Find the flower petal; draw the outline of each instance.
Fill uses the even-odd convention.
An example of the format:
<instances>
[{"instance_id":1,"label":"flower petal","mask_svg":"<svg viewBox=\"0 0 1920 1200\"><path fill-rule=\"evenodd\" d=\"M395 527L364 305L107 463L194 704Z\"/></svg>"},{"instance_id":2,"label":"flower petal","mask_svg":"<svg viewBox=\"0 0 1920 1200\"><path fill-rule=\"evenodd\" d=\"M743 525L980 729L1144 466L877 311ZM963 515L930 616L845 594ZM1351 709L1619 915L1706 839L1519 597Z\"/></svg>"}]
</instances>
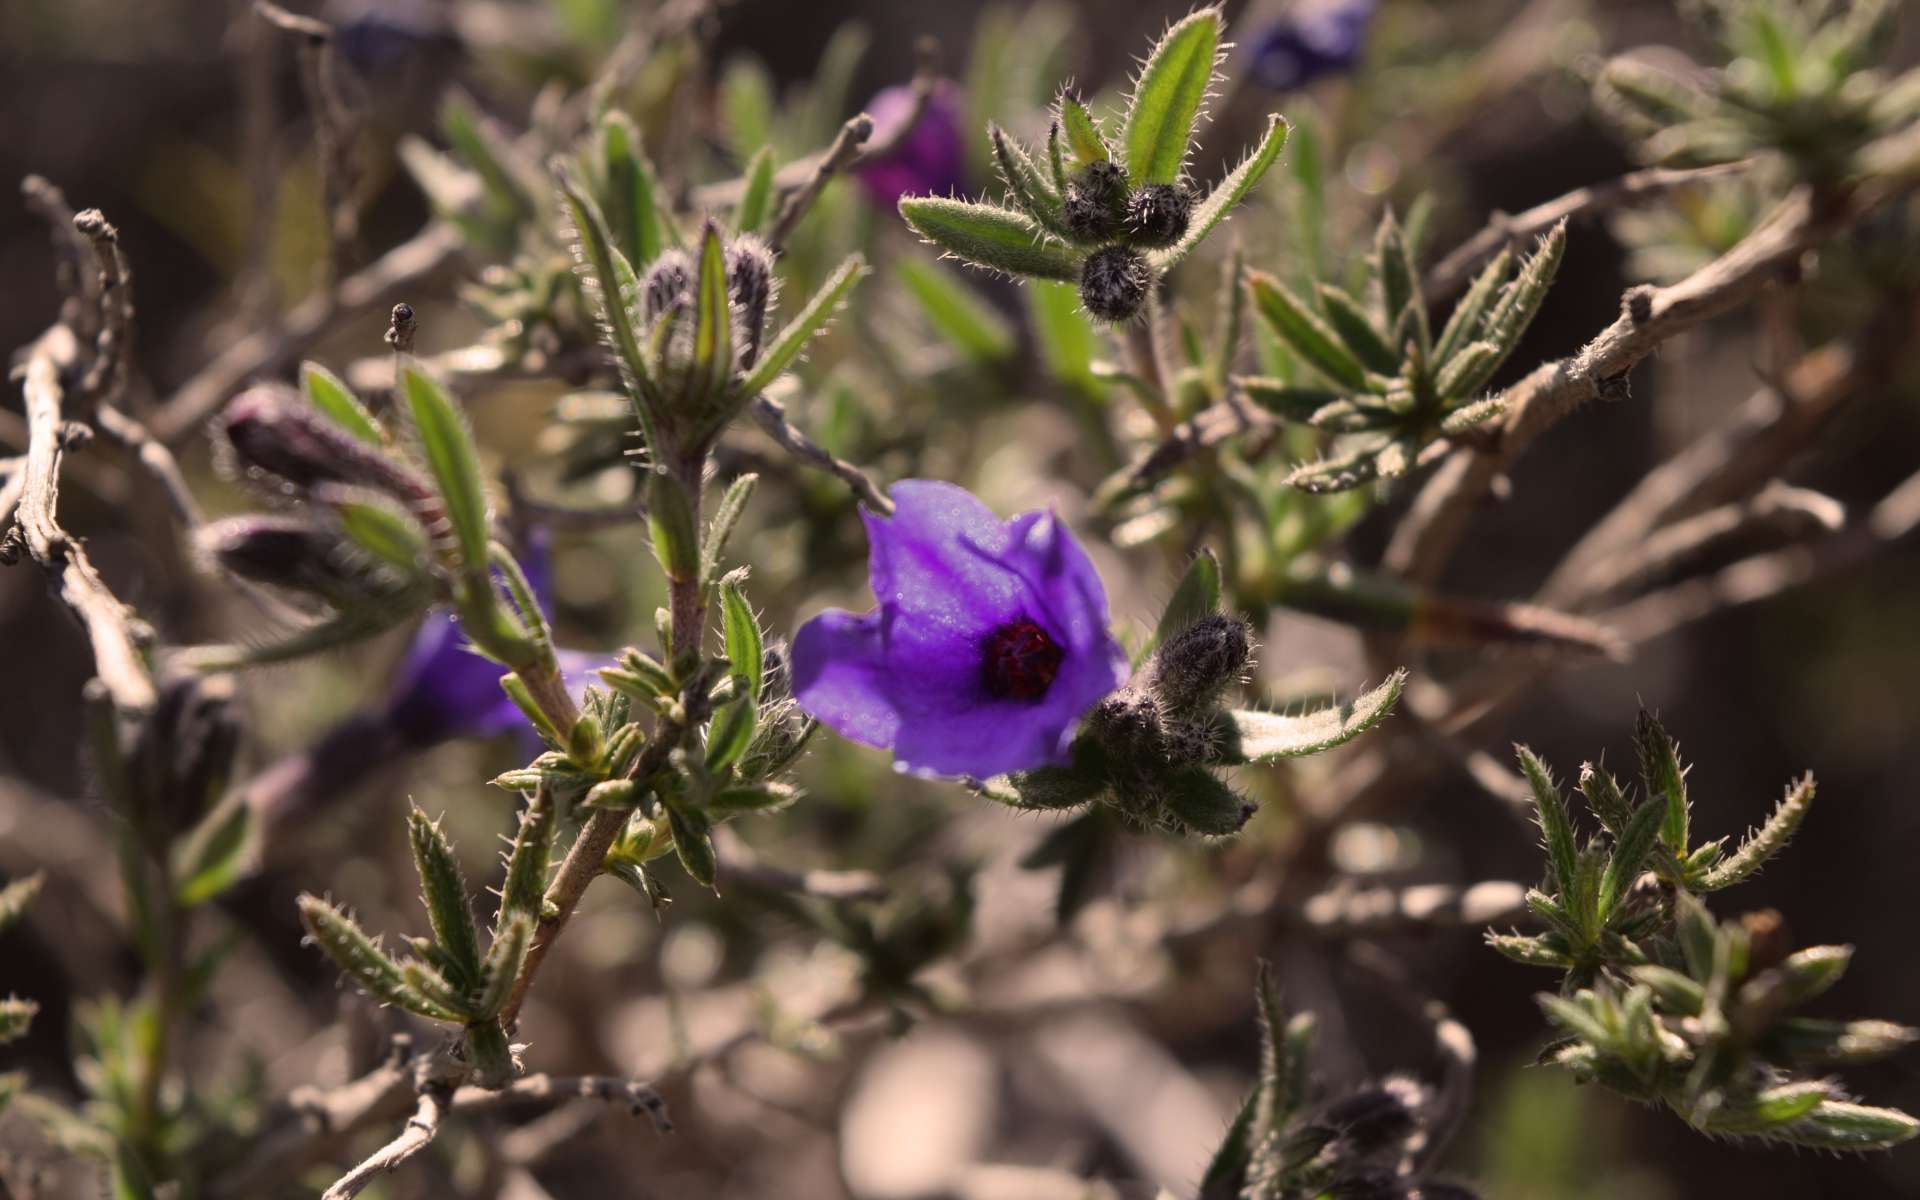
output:
<instances>
[{"instance_id":1,"label":"flower petal","mask_svg":"<svg viewBox=\"0 0 1920 1200\"><path fill-rule=\"evenodd\" d=\"M878 603L950 630L956 635L974 637L1021 616L1024 588L996 559L1008 544L1009 530L985 504L958 486L935 481L905 480L890 489L897 508L889 518L862 512L869 532L871 585Z\"/></svg>"}]
</instances>

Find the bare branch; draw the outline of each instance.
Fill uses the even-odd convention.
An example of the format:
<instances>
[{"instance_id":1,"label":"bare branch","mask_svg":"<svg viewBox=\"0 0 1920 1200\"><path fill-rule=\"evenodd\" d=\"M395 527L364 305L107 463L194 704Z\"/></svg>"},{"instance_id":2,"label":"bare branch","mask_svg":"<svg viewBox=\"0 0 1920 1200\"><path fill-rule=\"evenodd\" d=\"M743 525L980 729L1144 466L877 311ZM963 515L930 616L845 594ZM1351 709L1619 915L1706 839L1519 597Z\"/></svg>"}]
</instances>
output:
<instances>
[{"instance_id":1,"label":"bare branch","mask_svg":"<svg viewBox=\"0 0 1920 1200\"><path fill-rule=\"evenodd\" d=\"M1654 200L1677 188L1745 172L1752 166L1750 160L1683 169L1651 168L1578 189L1514 215L1496 212L1486 226L1427 271L1421 286L1429 304L1447 299L1463 288L1475 272L1503 248L1517 246L1546 233L1562 220L1589 216Z\"/></svg>"},{"instance_id":2,"label":"bare branch","mask_svg":"<svg viewBox=\"0 0 1920 1200\"><path fill-rule=\"evenodd\" d=\"M859 468L834 456L787 421L783 405L768 396L760 395L750 405L750 413L762 430L786 451L808 464L831 473L845 483L859 501L879 515L889 515L893 510L893 504Z\"/></svg>"},{"instance_id":3,"label":"bare branch","mask_svg":"<svg viewBox=\"0 0 1920 1200\"><path fill-rule=\"evenodd\" d=\"M816 162L810 174L798 188L785 198L768 239L769 248L778 255L831 177L852 166L873 130L873 119L863 112L847 120L826 151Z\"/></svg>"},{"instance_id":4,"label":"bare branch","mask_svg":"<svg viewBox=\"0 0 1920 1200\"><path fill-rule=\"evenodd\" d=\"M321 1200L350 1200L368 1187L381 1175L391 1173L428 1146L435 1139L449 1106L449 1090L443 1085L431 1085L420 1090L416 1111L399 1135L357 1166L324 1192Z\"/></svg>"}]
</instances>

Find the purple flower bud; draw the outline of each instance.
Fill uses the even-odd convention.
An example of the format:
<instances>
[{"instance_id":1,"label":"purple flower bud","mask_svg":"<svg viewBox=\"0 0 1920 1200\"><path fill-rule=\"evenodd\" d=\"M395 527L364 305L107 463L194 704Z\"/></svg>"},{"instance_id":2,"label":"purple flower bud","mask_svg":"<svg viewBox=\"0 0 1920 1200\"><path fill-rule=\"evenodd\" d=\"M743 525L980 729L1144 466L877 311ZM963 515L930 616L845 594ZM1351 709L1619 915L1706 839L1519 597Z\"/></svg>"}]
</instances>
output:
<instances>
[{"instance_id":1,"label":"purple flower bud","mask_svg":"<svg viewBox=\"0 0 1920 1200\"><path fill-rule=\"evenodd\" d=\"M665 251L655 260L645 277L642 289L644 320L650 324L675 307L690 303L693 284L692 264L685 252L676 248Z\"/></svg>"},{"instance_id":2,"label":"purple flower bud","mask_svg":"<svg viewBox=\"0 0 1920 1200\"><path fill-rule=\"evenodd\" d=\"M744 235L733 240L727 248L727 268L730 298L736 313L736 340L740 348L742 365L750 367L757 358L764 330L766 316L774 290L773 257L765 242L753 235Z\"/></svg>"},{"instance_id":3,"label":"purple flower bud","mask_svg":"<svg viewBox=\"0 0 1920 1200\"><path fill-rule=\"evenodd\" d=\"M1088 256L1083 267L1080 294L1082 304L1090 314L1100 319L1116 323L1130 320L1140 312L1151 283L1151 273L1144 259L1134 250L1121 246L1109 246Z\"/></svg>"},{"instance_id":4,"label":"purple flower bud","mask_svg":"<svg viewBox=\"0 0 1920 1200\"><path fill-rule=\"evenodd\" d=\"M1105 589L1083 549L1054 514L1037 510L1003 522L973 495L948 483L908 479L891 489L896 509L891 517L863 514L869 532L871 585L879 604L865 615L832 609L803 624L792 647L794 690L801 707L852 741L893 750L899 768L932 774L984 777L1066 762L1076 725L1085 713L1126 679L1127 657L1109 632Z\"/></svg>"},{"instance_id":5,"label":"purple flower bud","mask_svg":"<svg viewBox=\"0 0 1920 1200\"><path fill-rule=\"evenodd\" d=\"M1168 639L1153 655L1152 689L1170 711L1188 715L1213 703L1246 666L1251 653L1251 634L1246 621L1216 613L1201 618Z\"/></svg>"},{"instance_id":6,"label":"purple flower bud","mask_svg":"<svg viewBox=\"0 0 1920 1200\"><path fill-rule=\"evenodd\" d=\"M1284 16L1253 37L1248 74L1259 85L1281 91L1296 90L1320 78L1346 72L1358 62L1364 50L1366 34L1376 8L1376 0L1298 0Z\"/></svg>"},{"instance_id":7,"label":"purple flower bud","mask_svg":"<svg viewBox=\"0 0 1920 1200\"><path fill-rule=\"evenodd\" d=\"M336 609L349 610L390 600L407 582L376 564L336 532L298 517L245 515L204 525L195 536L200 549L222 568L244 579L319 598Z\"/></svg>"},{"instance_id":8,"label":"purple flower bud","mask_svg":"<svg viewBox=\"0 0 1920 1200\"><path fill-rule=\"evenodd\" d=\"M377 447L347 432L313 407L295 390L282 384L260 384L237 395L223 410L218 423L236 459L250 470L278 478L293 489L303 491L322 484L341 483L369 487L404 503L426 529L438 528L444 519L440 500L424 479Z\"/></svg>"},{"instance_id":9,"label":"purple flower bud","mask_svg":"<svg viewBox=\"0 0 1920 1200\"><path fill-rule=\"evenodd\" d=\"M950 195L965 190L965 145L960 128L961 100L959 90L952 82L937 82L920 117L891 153L864 162L854 173L875 205L891 214L902 196L927 194ZM866 108L874 123L869 143L884 143L898 136L900 128L913 116L914 100L911 86L891 86L877 93Z\"/></svg>"}]
</instances>

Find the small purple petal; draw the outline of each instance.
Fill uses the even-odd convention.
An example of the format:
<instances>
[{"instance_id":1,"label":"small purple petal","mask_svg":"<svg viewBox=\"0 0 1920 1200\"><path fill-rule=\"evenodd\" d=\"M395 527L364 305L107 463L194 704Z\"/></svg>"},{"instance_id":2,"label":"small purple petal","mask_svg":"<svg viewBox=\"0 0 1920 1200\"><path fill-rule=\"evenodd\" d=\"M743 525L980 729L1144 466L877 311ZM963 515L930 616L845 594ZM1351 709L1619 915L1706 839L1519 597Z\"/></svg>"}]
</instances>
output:
<instances>
[{"instance_id":1,"label":"small purple petal","mask_svg":"<svg viewBox=\"0 0 1920 1200\"><path fill-rule=\"evenodd\" d=\"M1251 78L1264 87L1282 91L1298 89L1318 79L1349 71L1364 53L1366 34L1376 8L1376 0L1299 0L1288 13L1255 36L1249 56Z\"/></svg>"}]
</instances>

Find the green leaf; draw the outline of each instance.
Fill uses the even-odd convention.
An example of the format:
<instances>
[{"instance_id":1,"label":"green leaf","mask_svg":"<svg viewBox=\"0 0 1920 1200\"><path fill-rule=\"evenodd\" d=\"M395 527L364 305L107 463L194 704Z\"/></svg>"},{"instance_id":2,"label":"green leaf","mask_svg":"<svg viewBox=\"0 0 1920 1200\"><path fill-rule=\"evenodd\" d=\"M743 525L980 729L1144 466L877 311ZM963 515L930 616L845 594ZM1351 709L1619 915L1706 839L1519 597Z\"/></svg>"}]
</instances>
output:
<instances>
[{"instance_id":1,"label":"green leaf","mask_svg":"<svg viewBox=\"0 0 1920 1200\"><path fill-rule=\"evenodd\" d=\"M1501 295L1488 315L1485 332L1487 338L1501 347L1503 357L1510 354L1536 315L1554 279L1563 256L1566 240L1566 223L1563 219L1541 241L1539 247L1521 268L1516 278Z\"/></svg>"},{"instance_id":2,"label":"green leaf","mask_svg":"<svg viewBox=\"0 0 1920 1200\"><path fill-rule=\"evenodd\" d=\"M481 979L474 1007L474 1017L484 1021L496 1021L506 1005L526 959L535 928L535 920L524 913L517 913L509 919L495 936L482 967Z\"/></svg>"},{"instance_id":3,"label":"green leaf","mask_svg":"<svg viewBox=\"0 0 1920 1200\"><path fill-rule=\"evenodd\" d=\"M702 543L700 579L709 581L716 575L727 544L757 485L758 475L748 472L736 478L729 486L709 523L706 535Z\"/></svg>"},{"instance_id":4,"label":"green leaf","mask_svg":"<svg viewBox=\"0 0 1920 1200\"><path fill-rule=\"evenodd\" d=\"M1065 237L1068 232L1063 218L1061 196L1051 180L1021 144L997 124L989 124L989 137L998 170L1013 202L1056 236Z\"/></svg>"},{"instance_id":5,"label":"green leaf","mask_svg":"<svg viewBox=\"0 0 1920 1200\"><path fill-rule=\"evenodd\" d=\"M1504 247L1476 278L1455 308L1435 345L1433 359L1444 370L1454 355L1477 336L1489 308L1496 298L1511 263L1511 251Z\"/></svg>"},{"instance_id":6,"label":"green leaf","mask_svg":"<svg viewBox=\"0 0 1920 1200\"><path fill-rule=\"evenodd\" d=\"M524 916L537 921L541 916L558 819L558 807L551 788L542 782L533 788L531 799L519 815L519 825L507 856L495 926L496 939L509 922Z\"/></svg>"},{"instance_id":7,"label":"green leaf","mask_svg":"<svg viewBox=\"0 0 1920 1200\"><path fill-rule=\"evenodd\" d=\"M759 702L764 671L763 656L763 637L757 619L736 578L730 576L721 582L720 588L725 652L731 665L731 672L744 696L754 703Z\"/></svg>"},{"instance_id":8,"label":"green leaf","mask_svg":"<svg viewBox=\"0 0 1920 1200\"><path fill-rule=\"evenodd\" d=\"M604 340L616 356L629 394L644 419L647 410L645 404L653 385L646 355L632 315L634 269L610 237L604 218L594 201L578 184L562 164L555 164L555 183L562 197L575 248L576 268L589 304L600 323Z\"/></svg>"},{"instance_id":9,"label":"green leaf","mask_svg":"<svg viewBox=\"0 0 1920 1200\"><path fill-rule=\"evenodd\" d=\"M1064 128L1069 146L1079 166L1110 159L1110 151L1099 131L1097 124L1083 104L1075 97L1063 95L1059 102L1059 126Z\"/></svg>"},{"instance_id":10,"label":"green leaf","mask_svg":"<svg viewBox=\"0 0 1920 1200\"><path fill-rule=\"evenodd\" d=\"M1098 342L1094 327L1080 306L1076 288L1068 284L1036 279L1026 289L1031 323L1042 362L1053 377L1087 392L1097 392L1102 386L1092 370Z\"/></svg>"},{"instance_id":11,"label":"green leaf","mask_svg":"<svg viewBox=\"0 0 1920 1200\"><path fill-rule=\"evenodd\" d=\"M1661 838L1676 855L1688 853L1690 808L1685 780L1685 772L1679 760L1676 745L1654 716L1642 709L1637 720L1634 739L1640 763L1644 787L1649 798L1664 805L1665 813L1661 831Z\"/></svg>"},{"instance_id":12,"label":"green leaf","mask_svg":"<svg viewBox=\"0 0 1920 1200\"><path fill-rule=\"evenodd\" d=\"M1576 787L1605 828L1617 838L1622 835L1635 816L1635 811L1622 792L1617 781L1606 770L1591 763L1582 763Z\"/></svg>"},{"instance_id":13,"label":"green leaf","mask_svg":"<svg viewBox=\"0 0 1920 1200\"><path fill-rule=\"evenodd\" d=\"M724 705L716 712L708 729L706 752L706 766L709 773L719 773L739 760L751 744L757 721L757 709L752 696L742 695Z\"/></svg>"},{"instance_id":14,"label":"green leaf","mask_svg":"<svg viewBox=\"0 0 1920 1200\"><path fill-rule=\"evenodd\" d=\"M1351 391L1367 391L1367 380L1363 366L1340 342L1324 321L1309 309L1274 277L1263 272L1250 271L1247 285L1257 310L1280 340L1286 344L1329 380Z\"/></svg>"},{"instance_id":15,"label":"green leaf","mask_svg":"<svg viewBox=\"0 0 1920 1200\"><path fill-rule=\"evenodd\" d=\"M1078 763L1072 766L1044 766L1007 776L1007 783L1012 789L1011 796L992 791L987 794L1018 809L1054 810L1078 807L1097 799L1107 788L1107 776L1090 763Z\"/></svg>"},{"instance_id":16,"label":"green leaf","mask_svg":"<svg viewBox=\"0 0 1920 1200\"><path fill-rule=\"evenodd\" d=\"M1471 398L1483 388L1506 356L1499 346L1492 341L1480 340L1463 347L1441 371L1435 385L1443 401L1454 402Z\"/></svg>"},{"instance_id":17,"label":"green leaf","mask_svg":"<svg viewBox=\"0 0 1920 1200\"><path fill-rule=\"evenodd\" d=\"M486 574L490 528L487 497L476 449L463 415L437 381L416 365L408 364L401 369L403 389L413 429L442 498L468 572Z\"/></svg>"},{"instance_id":18,"label":"green leaf","mask_svg":"<svg viewBox=\"0 0 1920 1200\"><path fill-rule=\"evenodd\" d=\"M601 138L607 193L611 210L608 214L616 248L630 263L645 267L662 253L663 239L656 203L653 171L642 151L641 135L630 119L619 110L610 110L602 117Z\"/></svg>"},{"instance_id":19,"label":"green leaf","mask_svg":"<svg viewBox=\"0 0 1920 1200\"><path fill-rule=\"evenodd\" d=\"M1663 815L1662 805L1649 802L1641 805L1618 836L1601 882L1598 911L1602 924L1615 911L1647 864L1648 857L1659 836Z\"/></svg>"},{"instance_id":20,"label":"green leaf","mask_svg":"<svg viewBox=\"0 0 1920 1200\"><path fill-rule=\"evenodd\" d=\"M181 907L191 908L218 896L241 877L251 849L252 810L241 791L235 791L208 812L181 842L175 866L176 901Z\"/></svg>"},{"instance_id":21,"label":"green leaf","mask_svg":"<svg viewBox=\"0 0 1920 1200\"><path fill-rule=\"evenodd\" d=\"M10 995L0 1001L0 1046L18 1039L26 1034L40 1007L36 1002Z\"/></svg>"},{"instance_id":22,"label":"green leaf","mask_svg":"<svg viewBox=\"0 0 1920 1200\"><path fill-rule=\"evenodd\" d=\"M1706 872L1699 885L1704 891L1717 891L1749 879L1787 845L1809 811L1815 792L1814 776L1807 774L1790 787L1763 826L1750 832L1733 853Z\"/></svg>"},{"instance_id":23,"label":"green leaf","mask_svg":"<svg viewBox=\"0 0 1920 1200\"><path fill-rule=\"evenodd\" d=\"M1219 730L1223 737L1217 760L1227 763L1262 763L1318 753L1352 740L1388 716L1397 701L1407 676L1404 670L1394 672L1382 684L1347 703L1296 716L1237 709L1224 714Z\"/></svg>"},{"instance_id":24,"label":"green leaf","mask_svg":"<svg viewBox=\"0 0 1920 1200\"><path fill-rule=\"evenodd\" d=\"M297 901L302 921L312 941L334 962L337 967L377 1001L443 1020L459 1020L461 1014L432 1000L407 983L401 967L345 911L311 894L303 894Z\"/></svg>"},{"instance_id":25,"label":"green leaf","mask_svg":"<svg viewBox=\"0 0 1920 1200\"><path fill-rule=\"evenodd\" d=\"M1399 224L1389 209L1378 226L1373 254L1383 309L1383 317L1388 328L1397 328L1404 315L1412 314L1421 347L1430 347L1418 276Z\"/></svg>"},{"instance_id":26,"label":"green leaf","mask_svg":"<svg viewBox=\"0 0 1920 1200\"><path fill-rule=\"evenodd\" d=\"M1255 1088L1241 1104L1216 1150L1211 1157L1196 1194L1196 1200L1240 1200L1251 1157L1251 1143L1256 1111L1262 1090Z\"/></svg>"},{"instance_id":27,"label":"green leaf","mask_svg":"<svg viewBox=\"0 0 1920 1200\"><path fill-rule=\"evenodd\" d=\"M675 801L669 801L666 805L669 824L674 837L676 854L688 874L703 886L712 888L717 874L717 861L711 838L711 824L704 815Z\"/></svg>"},{"instance_id":28,"label":"green leaf","mask_svg":"<svg viewBox=\"0 0 1920 1200\"><path fill-rule=\"evenodd\" d=\"M349 433L372 445L381 446L385 444L385 433L379 423L337 376L316 362L308 361L301 364L300 375L302 391L311 405Z\"/></svg>"},{"instance_id":29,"label":"green leaf","mask_svg":"<svg viewBox=\"0 0 1920 1200\"><path fill-rule=\"evenodd\" d=\"M746 183L736 212L735 225L740 233L757 233L765 223L770 211L775 171L771 147L763 146L748 163L745 174Z\"/></svg>"},{"instance_id":30,"label":"green leaf","mask_svg":"<svg viewBox=\"0 0 1920 1200\"><path fill-rule=\"evenodd\" d=\"M731 302L724 247L718 227L710 222L703 233L699 255L691 374L696 395L711 399L725 395L735 366Z\"/></svg>"},{"instance_id":31,"label":"green leaf","mask_svg":"<svg viewBox=\"0 0 1920 1200\"><path fill-rule=\"evenodd\" d=\"M735 783L718 790L708 802L708 810L718 816L751 813L771 813L789 806L799 798L799 789L790 784L778 781L762 780L754 783Z\"/></svg>"},{"instance_id":32,"label":"green leaf","mask_svg":"<svg viewBox=\"0 0 1920 1200\"><path fill-rule=\"evenodd\" d=\"M1315 288L1322 312L1344 345L1368 368L1383 374L1392 375L1400 370L1400 354L1386 342L1360 304L1343 290L1326 283L1318 283Z\"/></svg>"},{"instance_id":33,"label":"green leaf","mask_svg":"<svg viewBox=\"0 0 1920 1200\"><path fill-rule=\"evenodd\" d=\"M388 566L410 575L419 574L430 560L431 544L424 530L408 511L377 493L356 489L329 489L322 501L332 513L342 532L357 546Z\"/></svg>"},{"instance_id":34,"label":"green leaf","mask_svg":"<svg viewBox=\"0 0 1920 1200\"><path fill-rule=\"evenodd\" d=\"M1767 1130L1768 1136L1803 1146L1838 1151L1866 1152L1888 1149L1911 1139L1920 1132L1920 1121L1898 1109L1880 1108L1827 1099L1805 1117L1789 1125Z\"/></svg>"},{"instance_id":35,"label":"green leaf","mask_svg":"<svg viewBox=\"0 0 1920 1200\"><path fill-rule=\"evenodd\" d=\"M1185 630L1195 622L1220 611L1222 592L1222 577L1218 559L1210 549L1203 548L1191 561L1163 611L1152 636L1140 649L1135 658L1136 664L1143 661L1162 643Z\"/></svg>"},{"instance_id":36,"label":"green leaf","mask_svg":"<svg viewBox=\"0 0 1920 1200\"><path fill-rule=\"evenodd\" d=\"M1515 750L1535 803L1537 821L1541 828L1549 859L1549 878L1565 902L1571 903L1579 855L1569 814L1563 797L1546 764L1524 745L1516 745Z\"/></svg>"},{"instance_id":37,"label":"green leaf","mask_svg":"<svg viewBox=\"0 0 1920 1200\"><path fill-rule=\"evenodd\" d=\"M1234 385L1247 397L1284 420L1305 424L1327 406L1343 399L1343 393L1323 389L1296 386L1276 378L1260 376L1234 377Z\"/></svg>"},{"instance_id":38,"label":"green leaf","mask_svg":"<svg viewBox=\"0 0 1920 1200\"><path fill-rule=\"evenodd\" d=\"M1136 82L1122 133L1129 182L1134 186L1175 182L1183 167L1198 114L1213 80L1223 25L1219 9L1210 7L1196 11L1172 26L1150 54Z\"/></svg>"},{"instance_id":39,"label":"green leaf","mask_svg":"<svg viewBox=\"0 0 1920 1200\"><path fill-rule=\"evenodd\" d=\"M1080 257L1050 237L1032 219L1016 211L995 206L932 196L904 197L898 205L903 218L923 238L972 265L1013 275L1076 282L1080 274Z\"/></svg>"},{"instance_id":40,"label":"green leaf","mask_svg":"<svg viewBox=\"0 0 1920 1200\"><path fill-rule=\"evenodd\" d=\"M803 310L783 328L767 347L754 369L741 386L742 394L750 396L765 390L798 356L809 341L823 329L834 314L855 282L867 271L864 260L856 254L843 262L814 295Z\"/></svg>"},{"instance_id":41,"label":"green leaf","mask_svg":"<svg viewBox=\"0 0 1920 1200\"><path fill-rule=\"evenodd\" d=\"M918 258L902 258L896 263L895 275L917 302L933 329L975 362L990 365L1008 360L1018 347L1015 332L1005 319L950 273Z\"/></svg>"},{"instance_id":42,"label":"green leaf","mask_svg":"<svg viewBox=\"0 0 1920 1200\"><path fill-rule=\"evenodd\" d=\"M1236 205L1250 193L1277 159L1288 140L1291 126L1277 114L1269 116L1267 128L1260 142L1193 210L1186 232L1173 246L1149 254L1149 261L1157 271L1164 272L1188 256L1214 228L1222 222Z\"/></svg>"},{"instance_id":43,"label":"green leaf","mask_svg":"<svg viewBox=\"0 0 1920 1200\"><path fill-rule=\"evenodd\" d=\"M478 984L481 973L481 958L478 946L478 934L471 911L466 884L451 845L439 824L429 819L420 808L413 807L408 816L410 842L430 922L437 944L445 954L455 987L466 989Z\"/></svg>"},{"instance_id":44,"label":"green leaf","mask_svg":"<svg viewBox=\"0 0 1920 1200\"><path fill-rule=\"evenodd\" d=\"M483 118L469 94L457 89L447 94L441 113L441 129L455 153L483 178L493 210L512 219L531 218L538 210L541 188L538 175L494 124Z\"/></svg>"},{"instance_id":45,"label":"green leaf","mask_svg":"<svg viewBox=\"0 0 1920 1200\"><path fill-rule=\"evenodd\" d=\"M646 474L647 517L655 556L669 579L680 582L693 582L699 579L701 557L700 540L693 514L693 501L685 484L664 469L652 469Z\"/></svg>"},{"instance_id":46,"label":"green leaf","mask_svg":"<svg viewBox=\"0 0 1920 1200\"><path fill-rule=\"evenodd\" d=\"M1486 939L1488 946L1511 960L1524 965L1545 967L1553 969L1566 970L1574 965L1571 957L1567 955L1563 945L1557 946L1547 937L1516 935L1489 934Z\"/></svg>"},{"instance_id":47,"label":"green leaf","mask_svg":"<svg viewBox=\"0 0 1920 1200\"><path fill-rule=\"evenodd\" d=\"M1380 457L1383 445L1376 443L1294 467L1287 479L1289 485L1301 491L1316 495L1353 489L1380 477Z\"/></svg>"}]
</instances>

